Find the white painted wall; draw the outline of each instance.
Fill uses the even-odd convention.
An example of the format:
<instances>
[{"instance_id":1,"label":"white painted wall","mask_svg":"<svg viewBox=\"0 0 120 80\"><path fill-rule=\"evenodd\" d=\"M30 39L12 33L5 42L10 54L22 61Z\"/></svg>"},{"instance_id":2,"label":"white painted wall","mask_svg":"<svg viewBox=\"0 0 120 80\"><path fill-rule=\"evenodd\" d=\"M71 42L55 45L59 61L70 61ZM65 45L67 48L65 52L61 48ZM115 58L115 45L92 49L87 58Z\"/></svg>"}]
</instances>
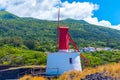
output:
<instances>
[{"instance_id":1,"label":"white painted wall","mask_svg":"<svg viewBox=\"0 0 120 80\"><path fill-rule=\"evenodd\" d=\"M47 65L46 74L50 75L59 74L63 74L63 73L68 71L75 70L82 71L82 69L80 59L80 54L79 54L76 52L64 52L58 51L60 52L53 53L49 53L47 56ZM70 64L69 58L72 58L72 64Z\"/></svg>"}]
</instances>

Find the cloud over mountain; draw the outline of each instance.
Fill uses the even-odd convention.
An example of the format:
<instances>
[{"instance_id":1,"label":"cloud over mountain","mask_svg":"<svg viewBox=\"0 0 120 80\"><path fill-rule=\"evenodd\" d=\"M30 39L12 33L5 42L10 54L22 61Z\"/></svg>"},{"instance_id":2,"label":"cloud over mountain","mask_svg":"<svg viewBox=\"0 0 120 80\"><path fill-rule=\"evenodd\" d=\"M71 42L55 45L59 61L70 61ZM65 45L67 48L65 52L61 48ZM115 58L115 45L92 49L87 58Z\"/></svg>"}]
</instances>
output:
<instances>
[{"instance_id":1,"label":"cloud over mountain","mask_svg":"<svg viewBox=\"0 0 120 80\"><path fill-rule=\"evenodd\" d=\"M68 1L62 2L59 0L0 0L0 9L5 9L5 10L10 12L16 15L23 17L32 17L42 19L52 20L56 20L57 18L57 13L58 9L57 7L59 2L60 2L61 8L61 19L71 18L79 20L84 20L92 24L100 25L102 26L106 26L117 29L120 29L116 24L116 27L112 26L110 22L105 20L99 21L98 21L97 17L91 17L95 14L93 14L94 11L99 9L99 5L87 2L75 2L69 3Z\"/></svg>"}]
</instances>

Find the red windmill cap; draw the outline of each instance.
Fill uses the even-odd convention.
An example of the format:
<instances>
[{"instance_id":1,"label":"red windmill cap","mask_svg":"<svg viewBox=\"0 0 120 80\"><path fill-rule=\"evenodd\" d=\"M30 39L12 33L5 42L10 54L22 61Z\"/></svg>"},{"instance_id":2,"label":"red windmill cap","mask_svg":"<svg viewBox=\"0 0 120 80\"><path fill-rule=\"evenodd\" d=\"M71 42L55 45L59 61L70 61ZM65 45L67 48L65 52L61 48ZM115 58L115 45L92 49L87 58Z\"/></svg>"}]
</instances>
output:
<instances>
[{"instance_id":1,"label":"red windmill cap","mask_svg":"<svg viewBox=\"0 0 120 80\"><path fill-rule=\"evenodd\" d=\"M68 50L69 48L69 42L68 31L68 27L61 27L57 28L59 29L59 50Z\"/></svg>"}]
</instances>

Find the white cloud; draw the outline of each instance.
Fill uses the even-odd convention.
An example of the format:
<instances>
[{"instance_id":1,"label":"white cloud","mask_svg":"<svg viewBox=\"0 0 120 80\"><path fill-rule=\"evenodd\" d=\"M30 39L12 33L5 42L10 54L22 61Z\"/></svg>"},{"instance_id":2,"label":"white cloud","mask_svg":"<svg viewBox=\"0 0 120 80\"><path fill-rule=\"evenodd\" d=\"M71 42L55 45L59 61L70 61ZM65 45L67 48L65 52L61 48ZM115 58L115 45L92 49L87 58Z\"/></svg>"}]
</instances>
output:
<instances>
[{"instance_id":1,"label":"white cloud","mask_svg":"<svg viewBox=\"0 0 120 80\"><path fill-rule=\"evenodd\" d=\"M79 3L81 2L76 2L70 3L66 1L67 2L62 2L59 0L3 0L1 1L0 2L0 7L6 7L6 10L19 16L24 17L33 17L37 18L42 19L54 20L57 19L57 10L58 10L56 6L59 3L57 2L61 2L62 7L61 10L61 19L69 18L78 19L83 19L89 16L91 16L94 14L92 13L93 11L98 9L98 5L87 2Z\"/></svg>"},{"instance_id":2,"label":"white cloud","mask_svg":"<svg viewBox=\"0 0 120 80\"><path fill-rule=\"evenodd\" d=\"M68 18L79 19L77 20L83 19L87 17L94 15L93 14L93 12L92 14L93 10L97 10L98 8L99 7L95 4L93 4L86 2L82 3L78 2L68 3L69 2L65 2L61 5L63 5L63 8L61 8L61 14L62 18Z\"/></svg>"},{"instance_id":3,"label":"white cloud","mask_svg":"<svg viewBox=\"0 0 120 80\"><path fill-rule=\"evenodd\" d=\"M96 17L91 18L93 17L88 17L83 19L89 23L96 24L94 25L107 26L111 26L111 23L108 21L104 20L98 21L98 18Z\"/></svg>"},{"instance_id":4,"label":"white cloud","mask_svg":"<svg viewBox=\"0 0 120 80\"><path fill-rule=\"evenodd\" d=\"M120 24L116 25L112 25L109 21L105 20L98 21L98 18L97 17L93 17L93 19L91 16L83 19L89 23L102 26L111 28L115 29L120 30Z\"/></svg>"},{"instance_id":5,"label":"white cloud","mask_svg":"<svg viewBox=\"0 0 120 80\"><path fill-rule=\"evenodd\" d=\"M112 25L108 27L113 28L119 30L120 30L120 24L116 25Z\"/></svg>"},{"instance_id":6,"label":"white cloud","mask_svg":"<svg viewBox=\"0 0 120 80\"><path fill-rule=\"evenodd\" d=\"M120 25L112 26L110 22L105 20L100 21L99 22L97 17L91 17L94 15L93 12L94 11L100 8L99 7L97 4L90 3L88 2L77 2L69 3L68 1L64 2L62 2L59 0L0 0L0 8L6 8L6 10L12 13L21 17L32 17L42 19L53 20L57 20L57 10L58 10L56 6L57 4L58 6L58 2L61 2L62 7L61 10L61 19L71 18L80 20L84 20L92 24L94 24L103 26L107 26L112 28L119 29Z\"/></svg>"}]
</instances>

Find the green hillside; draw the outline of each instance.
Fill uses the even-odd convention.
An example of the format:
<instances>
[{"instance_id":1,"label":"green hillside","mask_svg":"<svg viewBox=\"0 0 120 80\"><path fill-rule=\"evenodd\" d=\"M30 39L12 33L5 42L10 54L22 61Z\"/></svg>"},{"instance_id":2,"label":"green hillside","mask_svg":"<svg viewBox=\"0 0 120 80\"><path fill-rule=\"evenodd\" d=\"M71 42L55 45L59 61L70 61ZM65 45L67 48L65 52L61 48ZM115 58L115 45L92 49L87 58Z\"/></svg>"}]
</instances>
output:
<instances>
[{"instance_id":1,"label":"green hillside","mask_svg":"<svg viewBox=\"0 0 120 80\"><path fill-rule=\"evenodd\" d=\"M46 53L44 52L56 51L56 45L57 21L52 21L42 20L31 18L24 18L18 17L5 11L0 11L0 64L13 65L45 65L46 63ZM120 49L120 31L118 30L112 29L105 27L93 25L86 22L82 20L81 20L65 19L67 20L62 20L61 23L62 26L66 26L70 27L69 32L73 39L77 44L79 48L90 46L97 47L107 47L116 48ZM118 62L120 61L119 54L120 56L120 51L115 52L113 51L101 51L99 52L85 53L83 54L89 61L91 65L91 66L95 66L108 63ZM83 65L83 67L85 66L87 65ZM83 61L82 64L84 64Z\"/></svg>"},{"instance_id":2,"label":"green hillside","mask_svg":"<svg viewBox=\"0 0 120 80\"><path fill-rule=\"evenodd\" d=\"M15 19L20 18L8 12L4 11L0 11L0 19Z\"/></svg>"},{"instance_id":3,"label":"green hillside","mask_svg":"<svg viewBox=\"0 0 120 80\"><path fill-rule=\"evenodd\" d=\"M35 51L22 48L18 48L11 46L3 45L5 46L0 47L0 65L15 65L13 66L20 65L18 66L27 65L45 65L46 63L46 53L42 52Z\"/></svg>"},{"instance_id":4,"label":"green hillside","mask_svg":"<svg viewBox=\"0 0 120 80\"><path fill-rule=\"evenodd\" d=\"M30 49L33 49L41 51L46 51L44 50L51 51L55 51L56 41L56 35L57 21L52 21L42 20L31 18L21 18L9 13L5 11L0 11L0 45L8 44L14 46L19 46L17 47L24 45ZM120 49L120 31L118 30L110 29L110 28L93 25L90 24L84 21L80 20L66 19L67 20L62 20L61 23L62 26L67 26L71 29L69 29L69 33L70 33L73 39L77 44L79 47L80 48L88 46L100 47L99 46L105 47L109 47L116 48Z\"/></svg>"},{"instance_id":5,"label":"green hillside","mask_svg":"<svg viewBox=\"0 0 120 80\"><path fill-rule=\"evenodd\" d=\"M20 47L15 47L11 46L5 45L1 47L0 48L0 65L11 65L16 66L20 65L18 66L33 65L46 65L47 56L46 52L42 52L33 50L26 49L24 46ZM92 67L97 67L95 66L111 63L116 63L120 62L120 51L98 51L96 52L82 53L88 60L90 64L89 66ZM87 65L82 59L82 68L88 67L87 66Z\"/></svg>"}]
</instances>

